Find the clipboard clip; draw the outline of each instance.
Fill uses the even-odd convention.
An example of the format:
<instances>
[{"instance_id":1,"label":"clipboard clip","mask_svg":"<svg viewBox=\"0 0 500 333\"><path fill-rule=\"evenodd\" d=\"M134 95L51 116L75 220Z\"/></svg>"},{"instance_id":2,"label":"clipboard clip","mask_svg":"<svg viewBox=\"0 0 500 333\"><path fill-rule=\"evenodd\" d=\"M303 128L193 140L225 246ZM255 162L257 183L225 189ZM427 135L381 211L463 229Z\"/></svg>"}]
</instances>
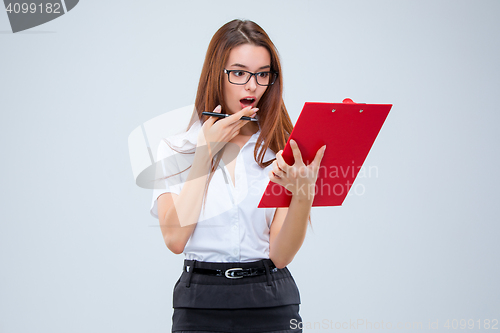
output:
<instances>
[{"instance_id":1,"label":"clipboard clip","mask_svg":"<svg viewBox=\"0 0 500 333\"><path fill-rule=\"evenodd\" d=\"M353 101L353 100L349 98L345 98L343 101L343 103L348 104L359 104L354 102ZM359 112L362 113L363 111L363 109L360 109ZM359 103L362 104L366 104L364 103ZM332 111L335 112L335 110Z\"/></svg>"},{"instance_id":2,"label":"clipboard clip","mask_svg":"<svg viewBox=\"0 0 500 333\"><path fill-rule=\"evenodd\" d=\"M349 98L345 98L342 102L342 103L349 104L358 104L354 102L353 101L353 100ZM333 109L332 112L335 112L336 110L337 109ZM362 113L362 110L361 111Z\"/></svg>"}]
</instances>

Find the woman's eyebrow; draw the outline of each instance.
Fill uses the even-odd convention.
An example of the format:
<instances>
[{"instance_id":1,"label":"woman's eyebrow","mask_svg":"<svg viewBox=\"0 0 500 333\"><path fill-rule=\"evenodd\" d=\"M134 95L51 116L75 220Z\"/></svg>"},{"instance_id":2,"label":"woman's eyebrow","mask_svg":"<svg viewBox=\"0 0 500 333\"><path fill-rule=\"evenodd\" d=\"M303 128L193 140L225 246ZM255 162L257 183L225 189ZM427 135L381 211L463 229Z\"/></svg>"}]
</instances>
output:
<instances>
[{"instance_id":1,"label":"woman's eyebrow","mask_svg":"<svg viewBox=\"0 0 500 333\"><path fill-rule=\"evenodd\" d=\"M242 64L236 63L234 64L233 64L229 67L238 67L242 68L247 69L248 67ZM270 68L270 65L266 65L261 67L260 66L259 70Z\"/></svg>"}]
</instances>

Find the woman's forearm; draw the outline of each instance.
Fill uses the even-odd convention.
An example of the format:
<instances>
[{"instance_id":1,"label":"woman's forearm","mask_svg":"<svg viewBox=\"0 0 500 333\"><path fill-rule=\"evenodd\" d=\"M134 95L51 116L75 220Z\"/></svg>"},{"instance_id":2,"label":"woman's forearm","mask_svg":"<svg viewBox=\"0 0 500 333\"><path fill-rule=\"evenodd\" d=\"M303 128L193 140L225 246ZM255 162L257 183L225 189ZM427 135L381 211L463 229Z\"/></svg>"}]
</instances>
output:
<instances>
[{"instance_id":1,"label":"woman's forearm","mask_svg":"<svg viewBox=\"0 0 500 333\"><path fill-rule=\"evenodd\" d=\"M208 177L210 164L210 160L207 153L197 152L185 183L180 193L174 200L173 204L166 213L160 225L165 242L168 248L175 253L182 253L187 242L195 227L200 215L205 187Z\"/></svg>"},{"instance_id":2,"label":"woman's forearm","mask_svg":"<svg viewBox=\"0 0 500 333\"><path fill-rule=\"evenodd\" d=\"M278 234L270 246L270 250L269 257L278 268L283 268L291 262L303 243L306 234L309 216L314 196L304 197L294 196L292 198L288 211L282 226Z\"/></svg>"}]
</instances>

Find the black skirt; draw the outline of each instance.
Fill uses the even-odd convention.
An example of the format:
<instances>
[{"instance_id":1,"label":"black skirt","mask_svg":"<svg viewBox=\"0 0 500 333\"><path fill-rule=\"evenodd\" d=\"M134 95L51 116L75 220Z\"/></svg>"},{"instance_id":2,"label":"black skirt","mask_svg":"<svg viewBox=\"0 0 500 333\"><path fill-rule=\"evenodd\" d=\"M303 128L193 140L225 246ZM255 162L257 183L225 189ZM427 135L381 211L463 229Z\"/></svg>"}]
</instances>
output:
<instances>
[{"instance_id":1,"label":"black skirt","mask_svg":"<svg viewBox=\"0 0 500 333\"><path fill-rule=\"evenodd\" d=\"M292 323L302 322L299 312L300 296L294 280L287 268L272 270L273 265L271 260L266 259L250 263L216 263L185 260L183 272L174 288L173 303L174 310L172 332L240 332L244 333L267 332L285 333L292 332L303 332L299 329L292 329ZM202 274L192 273L193 264L195 268L214 269L224 271L231 268L263 268L267 274L233 279L222 276L213 276Z\"/></svg>"}]
</instances>

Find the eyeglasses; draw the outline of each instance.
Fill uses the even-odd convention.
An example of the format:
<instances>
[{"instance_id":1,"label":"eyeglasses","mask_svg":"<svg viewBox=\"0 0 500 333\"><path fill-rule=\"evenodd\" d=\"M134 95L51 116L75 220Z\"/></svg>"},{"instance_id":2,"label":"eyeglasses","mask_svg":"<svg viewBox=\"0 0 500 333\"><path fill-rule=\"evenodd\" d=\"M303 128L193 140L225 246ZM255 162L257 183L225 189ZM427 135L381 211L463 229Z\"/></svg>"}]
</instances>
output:
<instances>
[{"instance_id":1,"label":"eyeglasses","mask_svg":"<svg viewBox=\"0 0 500 333\"><path fill-rule=\"evenodd\" d=\"M277 72L273 72L269 71L253 73L248 71L242 70L228 70L224 69L224 73L228 75L228 79L230 83L237 85L243 85L249 82L252 76L255 76L257 84L261 86L268 86L272 85L276 81L278 74Z\"/></svg>"}]
</instances>

